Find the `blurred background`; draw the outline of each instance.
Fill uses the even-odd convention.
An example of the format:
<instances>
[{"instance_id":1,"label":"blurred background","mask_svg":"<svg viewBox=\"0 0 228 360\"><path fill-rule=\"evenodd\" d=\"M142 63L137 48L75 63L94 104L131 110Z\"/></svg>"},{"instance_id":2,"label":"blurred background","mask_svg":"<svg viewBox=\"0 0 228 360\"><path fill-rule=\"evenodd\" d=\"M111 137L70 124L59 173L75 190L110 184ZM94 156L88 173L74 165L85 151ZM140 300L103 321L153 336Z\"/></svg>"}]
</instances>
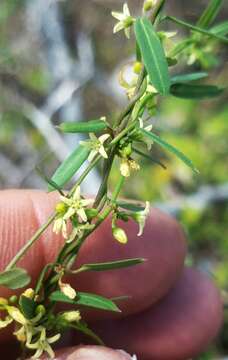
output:
<instances>
[{"instance_id":1,"label":"blurred background","mask_svg":"<svg viewBox=\"0 0 228 360\"><path fill-rule=\"evenodd\" d=\"M112 32L114 21L110 15L111 10L121 10L124 1L98 0L1 0L0 5L0 183L1 189L12 188L47 188L46 184L35 168L40 168L47 176L51 175L58 165L76 145L81 138L69 135L65 136L61 135L54 126L63 121L71 121L93 119L110 114L113 118L124 105L127 100L117 82L117 76L121 66L130 60L134 49L132 41L127 41L121 32L113 37ZM207 352L201 355L197 360L225 358L228 353L228 312L225 307L228 302L228 207L228 144L227 140L228 128L228 113L227 92L215 100L195 102L170 97L162 100L159 113L153 119L156 130L167 140L185 152L200 171L200 175L196 176L178 160L154 146L154 153L166 166L166 170L145 160L143 170L130 179L129 185L125 191L126 196L136 199L150 200L155 205L174 215L182 222L189 239L189 254L187 263L196 265L210 274L221 288L224 296L224 310L225 324L220 336ZM207 39L197 48L193 49L196 59L191 67L192 71L210 70L210 83L226 86L228 77L227 48L216 42L211 42ZM167 5L167 12L190 22L196 21L209 0L168 0ZM86 179L85 190L89 185L90 193L95 193L100 181L99 168ZM133 13L137 14L142 3L138 0L131 0L127 2ZM218 17L218 23L228 18L228 1L224 0L223 10ZM184 61L170 69L174 74L186 71ZM177 40L184 36L183 29L178 28ZM117 174L114 170L112 181L114 185ZM169 24L168 30L173 30L173 25Z\"/></svg>"}]
</instances>

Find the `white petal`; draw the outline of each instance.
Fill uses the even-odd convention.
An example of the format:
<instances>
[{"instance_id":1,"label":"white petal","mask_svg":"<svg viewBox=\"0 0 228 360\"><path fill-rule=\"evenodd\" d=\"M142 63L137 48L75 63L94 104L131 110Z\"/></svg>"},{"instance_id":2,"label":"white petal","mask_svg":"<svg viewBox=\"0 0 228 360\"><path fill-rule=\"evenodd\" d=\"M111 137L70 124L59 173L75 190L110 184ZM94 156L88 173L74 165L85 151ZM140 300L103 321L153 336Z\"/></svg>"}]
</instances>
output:
<instances>
[{"instance_id":1,"label":"white petal","mask_svg":"<svg viewBox=\"0 0 228 360\"><path fill-rule=\"evenodd\" d=\"M60 196L60 200L64 203L69 206L71 206L72 202L72 200L64 196Z\"/></svg>"},{"instance_id":2,"label":"white petal","mask_svg":"<svg viewBox=\"0 0 228 360\"><path fill-rule=\"evenodd\" d=\"M50 345L47 344L45 348L45 350L48 354L50 359L54 359L55 358L55 354L53 350Z\"/></svg>"},{"instance_id":3,"label":"white petal","mask_svg":"<svg viewBox=\"0 0 228 360\"><path fill-rule=\"evenodd\" d=\"M81 189L80 191L80 186L77 186L77 187L73 195L73 199L75 200L79 200L80 199Z\"/></svg>"},{"instance_id":4,"label":"white petal","mask_svg":"<svg viewBox=\"0 0 228 360\"><path fill-rule=\"evenodd\" d=\"M89 205L93 204L94 200L92 199L84 199L80 201L82 202L81 203L83 207L85 207Z\"/></svg>"},{"instance_id":5,"label":"white petal","mask_svg":"<svg viewBox=\"0 0 228 360\"><path fill-rule=\"evenodd\" d=\"M110 134L104 134L100 136L99 139L98 139L101 144L103 144L110 136Z\"/></svg>"},{"instance_id":6,"label":"white petal","mask_svg":"<svg viewBox=\"0 0 228 360\"><path fill-rule=\"evenodd\" d=\"M61 336L60 334L57 334L47 339L49 344L51 344L57 341L58 341Z\"/></svg>"},{"instance_id":7,"label":"white petal","mask_svg":"<svg viewBox=\"0 0 228 360\"><path fill-rule=\"evenodd\" d=\"M63 221L62 226L62 234L65 239L67 239L68 236L67 231L67 226L65 221Z\"/></svg>"},{"instance_id":8,"label":"white petal","mask_svg":"<svg viewBox=\"0 0 228 360\"><path fill-rule=\"evenodd\" d=\"M68 220L69 218L75 214L75 210L73 208L69 208L67 212L66 213L63 218L64 220Z\"/></svg>"},{"instance_id":9,"label":"white petal","mask_svg":"<svg viewBox=\"0 0 228 360\"><path fill-rule=\"evenodd\" d=\"M94 133L89 133L90 139L93 141L97 141L98 140Z\"/></svg>"},{"instance_id":10,"label":"white petal","mask_svg":"<svg viewBox=\"0 0 228 360\"><path fill-rule=\"evenodd\" d=\"M87 217L84 209L82 208L78 210L77 213L82 220L82 221L86 222L87 221Z\"/></svg>"},{"instance_id":11,"label":"white petal","mask_svg":"<svg viewBox=\"0 0 228 360\"><path fill-rule=\"evenodd\" d=\"M149 125L145 127L145 130L149 132L152 130L153 126L154 125Z\"/></svg>"},{"instance_id":12,"label":"white petal","mask_svg":"<svg viewBox=\"0 0 228 360\"><path fill-rule=\"evenodd\" d=\"M120 21L124 20L125 19L125 15L122 13L113 11L112 13L111 13L113 17Z\"/></svg>"},{"instance_id":13,"label":"white petal","mask_svg":"<svg viewBox=\"0 0 228 360\"><path fill-rule=\"evenodd\" d=\"M124 23L123 22L119 22L114 26L113 31L114 34L122 30L123 28L124 30Z\"/></svg>"},{"instance_id":14,"label":"white petal","mask_svg":"<svg viewBox=\"0 0 228 360\"><path fill-rule=\"evenodd\" d=\"M126 28L125 27L124 31L127 38L130 39L130 27Z\"/></svg>"},{"instance_id":15,"label":"white petal","mask_svg":"<svg viewBox=\"0 0 228 360\"><path fill-rule=\"evenodd\" d=\"M123 8L123 12L125 16L126 17L130 16L130 13L129 8L127 3L124 3Z\"/></svg>"},{"instance_id":16,"label":"white petal","mask_svg":"<svg viewBox=\"0 0 228 360\"><path fill-rule=\"evenodd\" d=\"M105 158L106 158L107 160L108 156L103 146L101 146L99 150L100 155Z\"/></svg>"}]
</instances>

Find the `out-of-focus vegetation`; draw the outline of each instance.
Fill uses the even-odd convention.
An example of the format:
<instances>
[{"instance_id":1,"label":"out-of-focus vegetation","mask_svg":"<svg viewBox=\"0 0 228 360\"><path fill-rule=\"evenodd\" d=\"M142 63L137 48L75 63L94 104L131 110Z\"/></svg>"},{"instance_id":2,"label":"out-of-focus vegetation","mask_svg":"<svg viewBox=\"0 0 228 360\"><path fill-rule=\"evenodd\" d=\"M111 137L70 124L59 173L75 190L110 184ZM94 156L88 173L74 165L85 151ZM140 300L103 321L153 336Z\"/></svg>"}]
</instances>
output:
<instances>
[{"instance_id":1,"label":"out-of-focus vegetation","mask_svg":"<svg viewBox=\"0 0 228 360\"><path fill-rule=\"evenodd\" d=\"M38 111L44 111L49 96L60 83L58 76L54 79L50 69L55 66L48 52L47 36L43 34L43 28L37 22L35 31L29 18L33 13L32 4L38 8L44 6L57 6L58 14L55 19L59 24L67 51L68 60L73 63L79 61L75 43L79 40L78 35L84 33L88 35L93 45L95 70L91 78L80 91L76 91L64 107L80 98L81 113L85 119L104 115L108 111L122 106L122 95L113 93L113 79L107 76L109 70L114 72L120 61L126 62L131 51L131 44L127 45L121 34L110 41L112 30L110 10L123 2L119 1L82 1L1 0L0 7L0 161L1 168L0 179L1 187L46 187L34 169L36 165L50 171L54 168L59 159L50 147L48 140L40 130L40 122L43 116L31 118ZM210 271L223 292L225 301L228 305L228 235L228 189L218 198L202 206L200 191L204 185L215 187L228 184L228 144L227 140L228 128L228 116L227 91L217 100L196 102L177 99L173 97L161 102L161 112L154 117L154 126L166 140L184 151L201 172L197 177L178 160L154 147L155 154L167 169L146 160L142 171L131 178L125 194L134 198L139 194L141 198L154 202L180 204L177 215L184 226L189 238L189 260ZM226 87L228 75L228 65L221 66L222 60L227 59L227 49L205 38L204 47L188 49L197 60L191 68L196 71L214 68L212 81ZM187 1L171 0L167 6L176 10L184 18L190 21L201 12L207 1ZM220 356L228 354L228 314L225 310L225 325L220 337L208 352L199 357L198 360L214 359ZM55 125L63 120L61 111L57 108L49 120ZM227 17L228 7L225 0L223 10L220 17L221 22ZM101 76L110 84L104 90L99 81ZM52 42L59 41L57 30L50 29L54 35ZM191 205L187 200L189 196L198 192ZM80 83L80 72L75 64L76 75ZM59 44L59 58L65 50ZM212 46L216 55L207 55ZM48 131L48 122L44 122L44 131ZM173 73L187 69L177 69L173 66ZM132 7L137 8L137 1L132 1ZM113 172L113 184L117 175ZM71 113L68 108L64 116Z\"/></svg>"}]
</instances>

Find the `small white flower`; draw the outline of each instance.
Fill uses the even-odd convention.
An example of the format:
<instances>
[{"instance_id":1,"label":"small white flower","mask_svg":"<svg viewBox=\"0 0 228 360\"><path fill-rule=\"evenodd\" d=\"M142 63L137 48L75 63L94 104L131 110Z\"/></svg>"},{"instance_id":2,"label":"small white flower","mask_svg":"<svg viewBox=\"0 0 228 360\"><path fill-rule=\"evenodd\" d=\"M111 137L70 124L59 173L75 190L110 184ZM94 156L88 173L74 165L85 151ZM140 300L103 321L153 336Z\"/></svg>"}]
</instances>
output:
<instances>
[{"instance_id":1,"label":"small white flower","mask_svg":"<svg viewBox=\"0 0 228 360\"><path fill-rule=\"evenodd\" d=\"M138 223L139 227L139 231L137 235L140 236L144 233L143 232L145 226L146 220L149 215L150 211L150 205L149 201L146 201L145 209L143 211L139 211L132 214L132 218Z\"/></svg>"},{"instance_id":2,"label":"small white flower","mask_svg":"<svg viewBox=\"0 0 228 360\"><path fill-rule=\"evenodd\" d=\"M46 352L49 356L49 357L53 359L55 355L53 350L50 345L51 344L59 340L59 339L61 335L59 334L57 334L53 336L48 338L46 335L46 329L44 328L43 327L41 331L40 338L34 343L28 342L26 343L26 347L33 350L36 350L35 354L33 355L32 359L39 359L44 352Z\"/></svg>"},{"instance_id":3,"label":"small white flower","mask_svg":"<svg viewBox=\"0 0 228 360\"><path fill-rule=\"evenodd\" d=\"M70 284L66 283L63 283L60 278L59 283L59 287L62 293L70 299L72 300L75 299L76 295L77 295L75 289L72 288Z\"/></svg>"},{"instance_id":4,"label":"small white flower","mask_svg":"<svg viewBox=\"0 0 228 360\"><path fill-rule=\"evenodd\" d=\"M13 306L7 306L6 309L7 310L9 315L16 323L19 327L19 329L14 332L14 334L20 342L26 342L24 341L30 342L34 334L36 334L40 332L41 327L36 325L41 319L43 315L43 313L38 313L35 317L31 319L27 319L19 309Z\"/></svg>"},{"instance_id":5,"label":"small white flower","mask_svg":"<svg viewBox=\"0 0 228 360\"><path fill-rule=\"evenodd\" d=\"M116 19L119 20L115 26L114 25L113 33L116 33L122 30L124 30L125 34L127 38L130 38L130 28L134 22L135 20L130 14L129 8L127 3L124 3L123 8L123 12L112 12L112 16Z\"/></svg>"},{"instance_id":6,"label":"small white flower","mask_svg":"<svg viewBox=\"0 0 228 360\"><path fill-rule=\"evenodd\" d=\"M68 236L67 231L67 223L65 219L64 220L63 215L59 215L61 216L58 216L54 222L53 227L53 232L58 235L61 231L63 237L64 237L66 240Z\"/></svg>"},{"instance_id":7,"label":"small white flower","mask_svg":"<svg viewBox=\"0 0 228 360\"><path fill-rule=\"evenodd\" d=\"M79 237L83 235L84 231L84 230L88 230L93 228L95 226L88 223L84 223L86 224L79 224L73 228L72 232L71 233L68 238L67 237L66 243L71 243L76 237L77 236Z\"/></svg>"},{"instance_id":8,"label":"small white flower","mask_svg":"<svg viewBox=\"0 0 228 360\"><path fill-rule=\"evenodd\" d=\"M64 214L62 219L65 221L69 219L74 215L78 215L81 221L83 222L87 222L87 218L85 210L85 208L89 205L93 203L93 199L85 199L81 198L80 192L80 187L78 186L75 191L72 197L68 198L64 196L60 197L62 202L66 204L68 207L68 209L65 214Z\"/></svg>"},{"instance_id":9,"label":"small white flower","mask_svg":"<svg viewBox=\"0 0 228 360\"><path fill-rule=\"evenodd\" d=\"M93 133L90 133L89 136L90 136L90 140L86 141L81 141L80 144L84 146L89 147L91 150L88 160L89 162L93 161L93 160L97 154L99 154L106 159L108 158L108 156L105 150L104 145L105 141L110 137L110 134L105 134L101 135L98 139Z\"/></svg>"},{"instance_id":10,"label":"small white flower","mask_svg":"<svg viewBox=\"0 0 228 360\"><path fill-rule=\"evenodd\" d=\"M139 164L135 161L131 159L127 158L122 158L121 160L120 169L121 175L125 177L129 177L131 174L131 170L136 171L140 170L140 168Z\"/></svg>"}]
</instances>

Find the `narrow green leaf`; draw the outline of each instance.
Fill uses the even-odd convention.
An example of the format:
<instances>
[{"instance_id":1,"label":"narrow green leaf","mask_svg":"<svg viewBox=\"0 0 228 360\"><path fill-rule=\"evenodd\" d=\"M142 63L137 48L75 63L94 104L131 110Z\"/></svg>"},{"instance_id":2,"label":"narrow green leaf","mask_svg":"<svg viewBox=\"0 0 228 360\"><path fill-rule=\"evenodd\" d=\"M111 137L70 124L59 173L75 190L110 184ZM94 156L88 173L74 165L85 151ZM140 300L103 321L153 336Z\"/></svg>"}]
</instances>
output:
<instances>
[{"instance_id":1,"label":"narrow green leaf","mask_svg":"<svg viewBox=\"0 0 228 360\"><path fill-rule=\"evenodd\" d=\"M122 208L126 210L132 211L134 212L143 211L145 207L145 205L140 204L131 202L121 201L117 201L117 205Z\"/></svg>"},{"instance_id":2,"label":"narrow green leaf","mask_svg":"<svg viewBox=\"0 0 228 360\"><path fill-rule=\"evenodd\" d=\"M59 167L54 174L51 179L57 186L61 188L62 187L69 181L78 170L84 162L85 162L89 155L90 150L80 144L72 153L71 153ZM53 192L54 188L54 187L49 185L48 190Z\"/></svg>"},{"instance_id":3,"label":"narrow green leaf","mask_svg":"<svg viewBox=\"0 0 228 360\"><path fill-rule=\"evenodd\" d=\"M90 337L98 343L99 345L104 346L104 343L100 337L92 330L91 330L85 322L80 321L80 322L76 324L73 324L67 325L81 332Z\"/></svg>"},{"instance_id":4,"label":"narrow green leaf","mask_svg":"<svg viewBox=\"0 0 228 360\"><path fill-rule=\"evenodd\" d=\"M228 38L227 38L223 36L217 35L217 34L203 28L196 26L195 26L184 21L176 18L172 16L167 16L162 20L167 19L176 23L191 30L205 35L216 39L221 41L225 43L228 43Z\"/></svg>"},{"instance_id":5,"label":"narrow green leaf","mask_svg":"<svg viewBox=\"0 0 228 360\"><path fill-rule=\"evenodd\" d=\"M93 264L86 264L82 266L79 270L82 271L101 271L119 269L134 266L142 263L146 260L142 258L135 258L133 259L129 259L116 261L110 262L101 263Z\"/></svg>"},{"instance_id":6,"label":"narrow green leaf","mask_svg":"<svg viewBox=\"0 0 228 360\"><path fill-rule=\"evenodd\" d=\"M134 152L148 160L160 166L165 170L166 170L166 166L156 159L152 158L150 155L146 154L135 148L133 148Z\"/></svg>"},{"instance_id":7,"label":"narrow green leaf","mask_svg":"<svg viewBox=\"0 0 228 360\"><path fill-rule=\"evenodd\" d=\"M198 171L195 167L190 159L184 154L179 150L172 145L168 143L164 140L162 139L158 136L151 132L149 132L143 129L140 129L141 133L145 136L146 136L156 143L158 144L167 150L171 152L175 155L181 160L188 166L196 173L198 173Z\"/></svg>"},{"instance_id":8,"label":"narrow green leaf","mask_svg":"<svg viewBox=\"0 0 228 360\"><path fill-rule=\"evenodd\" d=\"M20 296L19 304L22 311L24 315L27 319L30 319L34 317L35 315L35 310L37 306L37 303L33 300L27 297L22 295L23 296Z\"/></svg>"},{"instance_id":9,"label":"narrow green leaf","mask_svg":"<svg viewBox=\"0 0 228 360\"><path fill-rule=\"evenodd\" d=\"M8 288L13 290L25 287L27 285L28 285L31 280L31 279L26 270L21 268L14 268L0 273L0 285Z\"/></svg>"},{"instance_id":10,"label":"narrow green leaf","mask_svg":"<svg viewBox=\"0 0 228 360\"><path fill-rule=\"evenodd\" d=\"M103 120L99 119L97 120L93 120L86 122L67 122L61 123L58 127L62 132L67 133L88 133L92 132L93 133L100 132L106 129L107 129L107 123Z\"/></svg>"},{"instance_id":11,"label":"narrow green leaf","mask_svg":"<svg viewBox=\"0 0 228 360\"><path fill-rule=\"evenodd\" d=\"M181 83L185 82L194 81L204 78L208 76L208 73L204 72L195 72L197 73L182 74L173 76L171 79L171 83L173 84L177 83Z\"/></svg>"},{"instance_id":12,"label":"narrow green leaf","mask_svg":"<svg viewBox=\"0 0 228 360\"><path fill-rule=\"evenodd\" d=\"M102 310L117 312L120 312L120 310L112 300L103 297L98 295L81 292L77 292L77 296L75 300L70 299L61 292L60 291L56 291L51 294L50 299L51 301L62 302L73 304L79 306L83 306L90 307Z\"/></svg>"},{"instance_id":13,"label":"narrow green leaf","mask_svg":"<svg viewBox=\"0 0 228 360\"><path fill-rule=\"evenodd\" d=\"M136 20L134 27L136 36L137 42L139 46L143 60L151 82L152 84L160 94L165 95L169 93L170 83L168 68L168 66L163 47L151 23L148 19L143 17Z\"/></svg>"},{"instance_id":14,"label":"narrow green leaf","mask_svg":"<svg viewBox=\"0 0 228 360\"><path fill-rule=\"evenodd\" d=\"M214 97L219 96L224 90L216 86L210 85L198 85L186 84L176 83L171 86L171 94L175 96L176 97L188 99L202 99Z\"/></svg>"},{"instance_id":15,"label":"narrow green leaf","mask_svg":"<svg viewBox=\"0 0 228 360\"><path fill-rule=\"evenodd\" d=\"M225 21L221 23L212 27L210 30L210 32L215 34L217 35L224 36L228 34L228 21Z\"/></svg>"},{"instance_id":16,"label":"narrow green leaf","mask_svg":"<svg viewBox=\"0 0 228 360\"><path fill-rule=\"evenodd\" d=\"M211 23L212 23L218 14L222 6L223 0L210 0L210 1L207 7L201 16L197 23L197 26L204 28L208 28Z\"/></svg>"}]
</instances>

